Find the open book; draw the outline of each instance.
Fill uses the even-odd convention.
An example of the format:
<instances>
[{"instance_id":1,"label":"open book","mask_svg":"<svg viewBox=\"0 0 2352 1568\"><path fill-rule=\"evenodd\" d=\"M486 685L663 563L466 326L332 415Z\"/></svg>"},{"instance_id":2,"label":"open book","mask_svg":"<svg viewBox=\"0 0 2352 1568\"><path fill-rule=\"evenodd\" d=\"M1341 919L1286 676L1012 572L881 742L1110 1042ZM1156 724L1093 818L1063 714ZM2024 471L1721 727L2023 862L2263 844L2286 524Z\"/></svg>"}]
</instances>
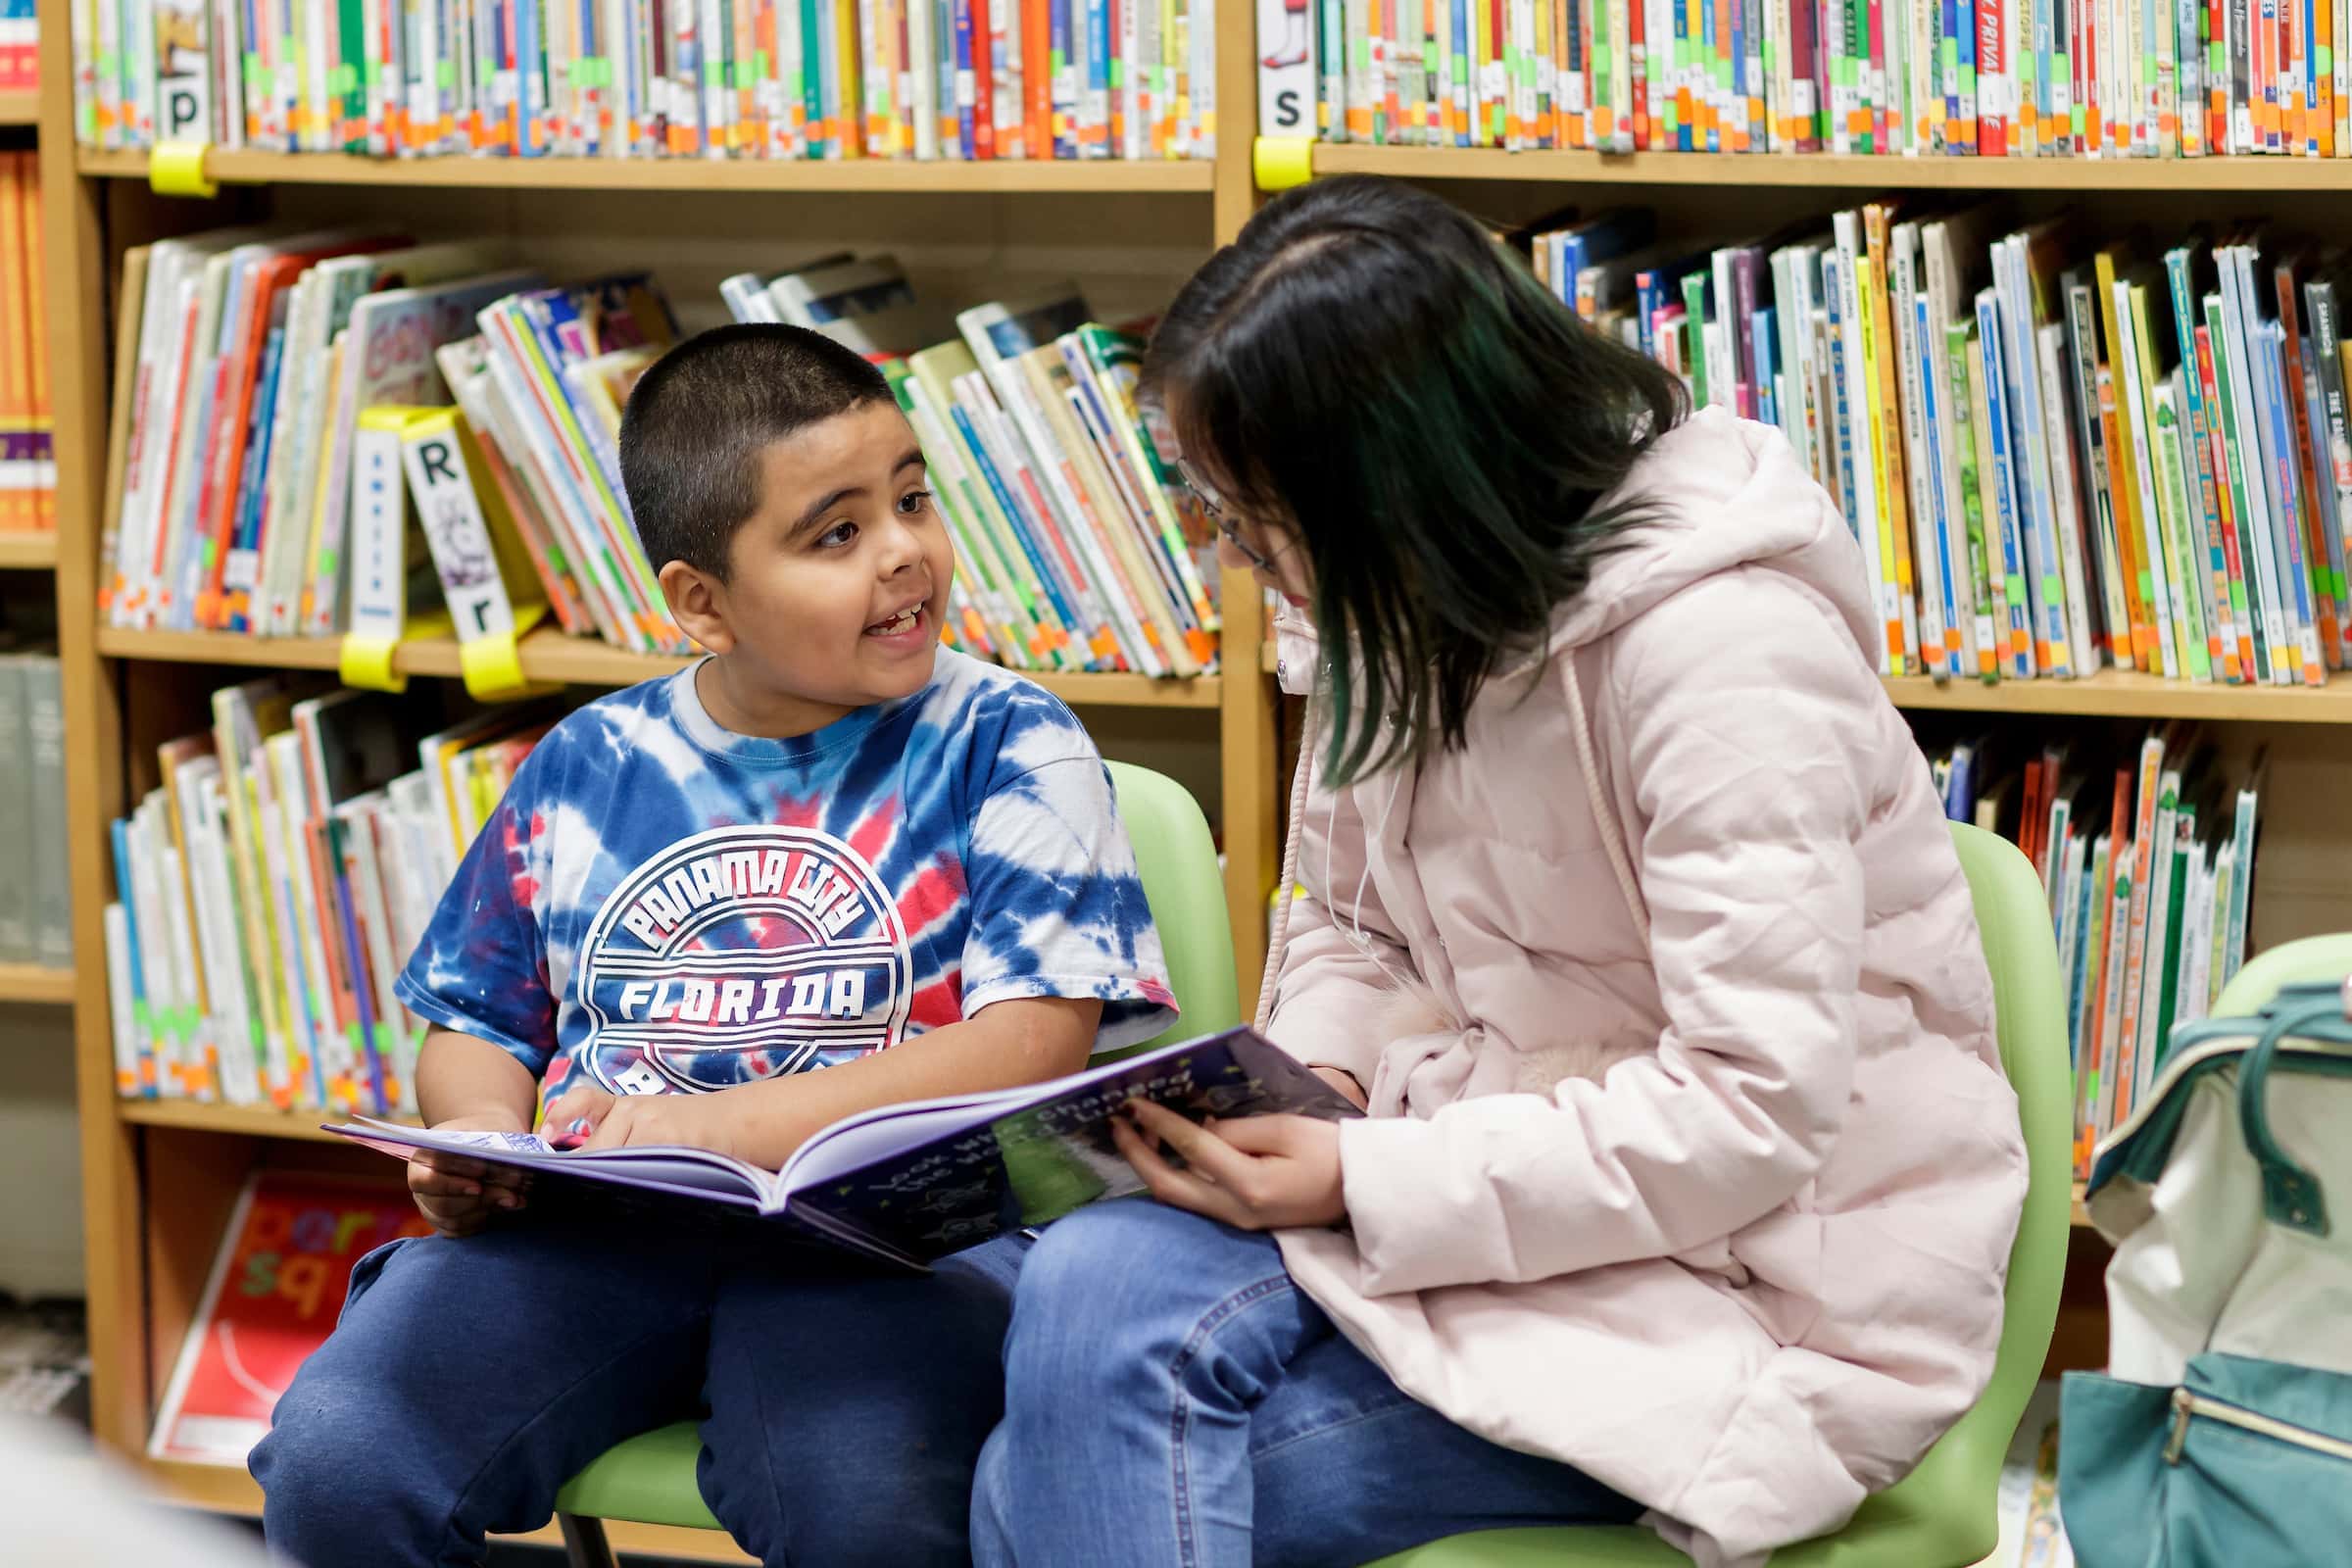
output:
<instances>
[{"instance_id":1,"label":"open book","mask_svg":"<svg viewBox=\"0 0 2352 1568\"><path fill-rule=\"evenodd\" d=\"M1250 1030L1237 1030L1157 1049L1061 1079L1010 1090L877 1107L833 1124L805 1143L776 1173L716 1152L673 1146L561 1152L535 1134L419 1130L366 1118L326 1129L400 1158L424 1148L529 1171L535 1206L552 1185L597 1184L616 1197L654 1198L673 1215L678 1202L784 1222L812 1237L872 1258L918 1267L1014 1228L1043 1224L1087 1203L1143 1190L1111 1140L1108 1119L1126 1102L1144 1097L1196 1117L1297 1113L1335 1121L1360 1112L1306 1067Z\"/></svg>"}]
</instances>

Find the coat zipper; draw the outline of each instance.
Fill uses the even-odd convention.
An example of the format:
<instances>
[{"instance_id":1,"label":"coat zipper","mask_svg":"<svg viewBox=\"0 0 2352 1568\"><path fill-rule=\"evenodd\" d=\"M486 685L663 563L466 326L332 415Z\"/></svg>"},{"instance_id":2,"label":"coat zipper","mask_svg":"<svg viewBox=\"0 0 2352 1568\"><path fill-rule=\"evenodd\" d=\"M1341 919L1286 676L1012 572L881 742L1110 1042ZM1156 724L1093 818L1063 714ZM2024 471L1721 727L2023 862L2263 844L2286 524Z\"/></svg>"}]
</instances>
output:
<instances>
[{"instance_id":1,"label":"coat zipper","mask_svg":"<svg viewBox=\"0 0 2352 1568\"><path fill-rule=\"evenodd\" d=\"M2168 1464L2178 1464L2183 1451L2191 1419L2198 1416L2218 1420L2278 1441L2352 1462L2352 1444L2235 1406L2196 1395L2185 1388L2177 1388L2172 1394L2173 1422L2162 1459Z\"/></svg>"}]
</instances>

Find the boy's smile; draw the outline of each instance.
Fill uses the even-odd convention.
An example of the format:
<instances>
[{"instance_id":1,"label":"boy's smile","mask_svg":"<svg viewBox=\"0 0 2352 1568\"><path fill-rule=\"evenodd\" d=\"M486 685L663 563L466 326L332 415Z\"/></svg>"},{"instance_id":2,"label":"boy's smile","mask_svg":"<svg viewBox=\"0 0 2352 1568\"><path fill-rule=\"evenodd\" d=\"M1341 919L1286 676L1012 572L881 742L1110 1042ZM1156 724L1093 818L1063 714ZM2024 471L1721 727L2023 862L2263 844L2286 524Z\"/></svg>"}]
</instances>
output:
<instances>
[{"instance_id":1,"label":"boy's smile","mask_svg":"<svg viewBox=\"0 0 2352 1568\"><path fill-rule=\"evenodd\" d=\"M953 547L929 490L920 448L897 406L880 400L816 422L769 445L760 455L760 505L731 540L728 579L722 583L679 561L663 565L661 578L682 628L717 656L698 675L697 691L715 721L738 733L775 738L808 733L862 707L913 694L930 680L955 564Z\"/></svg>"}]
</instances>

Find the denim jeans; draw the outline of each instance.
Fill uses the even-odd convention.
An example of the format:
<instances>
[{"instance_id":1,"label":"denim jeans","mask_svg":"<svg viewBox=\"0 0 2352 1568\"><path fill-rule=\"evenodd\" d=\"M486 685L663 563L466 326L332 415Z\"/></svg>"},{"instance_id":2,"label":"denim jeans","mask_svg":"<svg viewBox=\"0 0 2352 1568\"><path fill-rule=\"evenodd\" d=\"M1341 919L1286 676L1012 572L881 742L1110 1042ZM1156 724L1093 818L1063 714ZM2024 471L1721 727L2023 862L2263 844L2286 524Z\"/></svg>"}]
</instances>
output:
<instances>
[{"instance_id":1,"label":"denim jeans","mask_svg":"<svg viewBox=\"0 0 2352 1568\"><path fill-rule=\"evenodd\" d=\"M831 1270L822 1257L756 1238L662 1234L542 1221L461 1240L400 1241L360 1260L338 1330L302 1368L250 1463L266 1494L265 1528L271 1548L307 1568L416 1568L478 1562L485 1536L543 1526L562 1483L612 1444L667 1422L702 1417L701 1493L736 1541L766 1563L848 1568L950 1568L966 1563L970 1481L978 1453L1001 1409L1000 1349L1021 1243L1002 1240L950 1260L928 1279Z\"/></svg>"},{"instance_id":2,"label":"denim jeans","mask_svg":"<svg viewBox=\"0 0 2352 1568\"><path fill-rule=\"evenodd\" d=\"M1119 1201L1087 1208L1052 1227L1021 1262L1005 1357L1005 1417L985 1447L973 1495L972 1552L982 1568L1348 1568L1452 1533L1513 1525L1632 1522L1640 1507L1567 1465L1494 1446L1403 1395L1290 1280L1273 1241L1149 1201Z\"/></svg>"}]
</instances>

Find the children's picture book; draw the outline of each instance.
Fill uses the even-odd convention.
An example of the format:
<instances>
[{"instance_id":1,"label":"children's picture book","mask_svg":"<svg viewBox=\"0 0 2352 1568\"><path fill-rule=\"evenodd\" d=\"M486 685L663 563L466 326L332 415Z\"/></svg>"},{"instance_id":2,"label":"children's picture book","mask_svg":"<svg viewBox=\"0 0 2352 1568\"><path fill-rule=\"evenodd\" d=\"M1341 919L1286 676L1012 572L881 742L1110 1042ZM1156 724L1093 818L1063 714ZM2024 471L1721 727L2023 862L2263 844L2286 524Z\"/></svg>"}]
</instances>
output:
<instances>
[{"instance_id":1,"label":"children's picture book","mask_svg":"<svg viewBox=\"0 0 2352 1568\"><path fill-rule=\"evenodd\" d=\"M405 1236L426 1235L429 1229L404 1189L382 1183L292 1170L258 1170L250 1178L229 1216L215 1262L153 1428L149 1450L151 1458L243 1467L251 1449L270 1429L271 1412L305 1358L322 1344L342 1313L354 1263L375 1248Z\"/></svg>"},{"instance_id":2,"label":"children's picture book","mask_svg":"<svg viewBox=\"0 0 2352 1568\"><path fill-rule=\"evenodd\" d=\"M661 1210L664 1223L698 1209L707 1215L782 1222L808 1237L885 1263L918 1267L1014 1229L1046 1223L1081 1206L1144 1190L1111 1140L1109 1118L1131 1100L1148 1099L1197 1118L1291 1113L1337 1121L1361 1114L1352 1103L1281 1050L1245 1027L1146 1052L1071 1076L1023 1088L878 1107L833 1124L807 1142L779 1171L771 1172L715 1152L669 1146L566 1152L534 1134L420 1130L363 1117L327 1129L405 1160L416 1150L435 1150L527 1171L532 1202L601 1200Z\"/></svg>"}]
</instances>

